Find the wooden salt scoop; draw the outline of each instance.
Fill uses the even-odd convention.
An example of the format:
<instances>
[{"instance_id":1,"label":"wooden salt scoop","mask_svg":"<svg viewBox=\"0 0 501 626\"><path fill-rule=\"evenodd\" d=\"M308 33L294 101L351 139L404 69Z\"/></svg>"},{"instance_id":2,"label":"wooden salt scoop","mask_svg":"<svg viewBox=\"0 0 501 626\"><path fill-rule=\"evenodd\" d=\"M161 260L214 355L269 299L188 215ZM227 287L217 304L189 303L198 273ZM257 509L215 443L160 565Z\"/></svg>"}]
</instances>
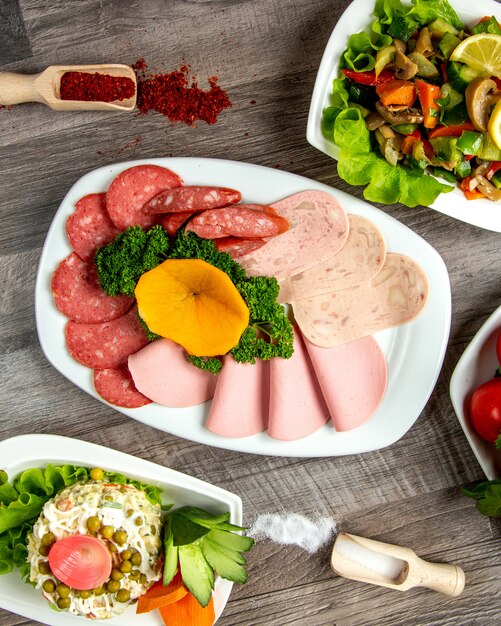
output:
<instances>
[{"instance_id":1,"label":"wooden salt scoop","mask_svg":"<svg viewBox=\"0 0 501 626\"><path fill-rule=\"evenodd\" d=\"M50 66L39 74L29 75L10 72L0 72L0 105L8 106L28 102L39 102L45 104L54 110L63 111L88 110L103 110L132 111L136 105L137 86L135 73L130 66L118 64L100 64L98 65ZM61 77L66 72L98 73L130 78L134 83L136 89L133 97L124 100L111 102L62 100L60 96L60 87Z\"/></svg>"},{"instance_id":2,"label":"wooden salt scoop","mask_svg":"<svg viewBox=\"0 0 501 626\"><path fill-rule=\"evenodd\" d=\"M335 573L341 576L362 582L374 584L397 590L404 591L419 586L429 588L444 594L456 597L462 593L465 583L465 575L462 569L456 565L427 562L417 556L411 549L377 541L345 533L340 533L335 541L331 558L331 566Z\"/></svg>"}]
</instances>

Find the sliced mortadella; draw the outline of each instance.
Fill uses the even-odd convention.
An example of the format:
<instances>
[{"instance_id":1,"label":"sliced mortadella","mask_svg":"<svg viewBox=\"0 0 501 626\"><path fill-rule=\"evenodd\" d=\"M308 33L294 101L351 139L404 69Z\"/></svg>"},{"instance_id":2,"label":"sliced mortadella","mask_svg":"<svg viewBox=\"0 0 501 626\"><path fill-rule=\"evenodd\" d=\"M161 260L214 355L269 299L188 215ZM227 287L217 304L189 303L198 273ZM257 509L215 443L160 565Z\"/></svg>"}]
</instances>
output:
<instances>
[{"instance_id":1,"label":"sliced mortadella","mask_svg":"<svg viewBox=\"0 0 501 626\"><path fill-rule=\"evenodd\" d=\"M164 406L182 408L196 405L211 399L214 393L217 377L209 372L200 370L188 361L184 349L179 345L168 339L160 339L152 342L144 348L129 357L128 362L128 367L137 390L148 398Z\"/></svg>"},{"instance_id":2,"label":"sliced mortadella","mask_svg":"<svg viewBox=\"0 0 501 626\"><path fill-rule=\"evenodd\" d=\"M270 239L265 246L254 252L239 258L239 262L246 270L249 275L273 276L280 280L306 270L335 255L343 246L348 236L349 226L346 212L333 196L324 192L312 190L298 193L271 205L276 211L290 223L290 229L285 232Z\"/></svg>"},{"instance_id":3,"label":"sliced mortadella","mask_svg":"<svg viewBox=\"0 0 501 626\"><path fill-rule=\"evenodd\" d=\"M329 412L322 394L320 387L300 333L294 327L294 353L290 359L284 359L277 357L270 360L270 388L268 433L271 437L282 440L296 440L307 436L316 431L326 423L329 417Z\"/></svg>"},{"instance_id":4,"label":"sliced mortadella","mask_svg":"<svg viewBox=\"0 0 501 626\"><path fill-rule=\"evenodd\" d=\"M337 254L309 269L289 277L280 282L280 290L279 299L281 303L290 302L300 298L312 297L362 284L370 281L381 269L384 263L386 255L386 246L384 238L379 229L369 220L361 216L349 215L349 234L344 246Z\"/></svg>"},{"instance_id":5,"label":"sliced mortadella","mask_svg":"<svg viewBox=\"0 0 501 626\"><path fill-rule=\"evenodd\" d=\"M386 329L398 326L413 320L420 314L427 302L429 290L426 274L416 262L408 257L398 254L388 254L383 267L370 283L314 297L299 299L291 303L296 321L305 337L314 344L323 347L334 347L374 333Z\"/></svg>"},{"instance_id":6,"label":"sliced mortadella","mask_svg":"<svg viewBox=\"0 0 501 626\"><path fill-rule=\"evenodd\" d=\"M229 437L244 437L258 433L266 429L268 421L269 389L269 361L256 360L255 364L236 362L230 354L223 358L223 367L218 378L206 425L209 430L218 435Z\"/></svg>"},{"instance_id":7,"label":"sliced mortadella","mask_svg":"<svg viewBox=\"0 0 501 626\"><path fill-rule=\"evenodd\" d=\"M331 348L322 348L313 344L304 337L304 341L332 420L337 431L346 431L356 428L369 419L380 403L385 393L387 382L387 366L385 357L380 347L373 337L369 336Z\"/></svg>"}]
</instances>

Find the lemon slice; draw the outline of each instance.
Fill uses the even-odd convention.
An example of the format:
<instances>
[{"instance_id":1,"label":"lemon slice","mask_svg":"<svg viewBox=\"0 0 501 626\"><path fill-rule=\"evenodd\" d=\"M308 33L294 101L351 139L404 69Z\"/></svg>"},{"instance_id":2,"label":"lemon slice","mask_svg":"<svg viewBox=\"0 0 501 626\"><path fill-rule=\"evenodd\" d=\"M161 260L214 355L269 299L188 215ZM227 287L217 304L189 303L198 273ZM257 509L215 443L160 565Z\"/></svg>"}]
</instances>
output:
<instances>
[{"instance_id":1,"label":"lemon slice","mask_svg":"<svg viewBox=\"0 0 501 626\"><path fill-rule=\"evenodd\" d=\"M493 110L489 119L488 126L488 132L493 141L501 151L501 100L499 100Z\"/></svg>"},{"instance_id":2,"label":"lemon slice","mask_svg":"<svg viewBox=\"0 0 501 626\"><path fill-rule=\"evenodd\" d=\"M464 63L473 69L481 72L488 76L491 75L501 78L501 35L489 33L481 33L466 38L455 48L450 57L450 61L456 61Z\"/></svg>"}]
</instances>

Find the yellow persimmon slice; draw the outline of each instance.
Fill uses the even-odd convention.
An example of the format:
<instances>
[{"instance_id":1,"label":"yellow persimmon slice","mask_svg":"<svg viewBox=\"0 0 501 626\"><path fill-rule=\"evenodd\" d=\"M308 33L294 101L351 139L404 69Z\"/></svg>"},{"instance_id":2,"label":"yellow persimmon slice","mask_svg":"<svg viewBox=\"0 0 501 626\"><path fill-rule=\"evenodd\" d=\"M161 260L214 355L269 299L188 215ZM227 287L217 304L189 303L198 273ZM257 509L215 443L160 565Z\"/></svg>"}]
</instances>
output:
<instances>
[{"instance_id":1,"label":"yellow persimmon slice","mask_svg":"<svg viewBox=\"0 0 501 626\"><path fill-rule=\"evenodd\" d=\"M226 273L200 259L170 259L142 275L135 289L139 315L146 323L152 332L169 339L183 346L187 353L198 356L213 356L225 354L236 345L249 322L249 310L244 300Z\"/></svg>"}]
</instances>

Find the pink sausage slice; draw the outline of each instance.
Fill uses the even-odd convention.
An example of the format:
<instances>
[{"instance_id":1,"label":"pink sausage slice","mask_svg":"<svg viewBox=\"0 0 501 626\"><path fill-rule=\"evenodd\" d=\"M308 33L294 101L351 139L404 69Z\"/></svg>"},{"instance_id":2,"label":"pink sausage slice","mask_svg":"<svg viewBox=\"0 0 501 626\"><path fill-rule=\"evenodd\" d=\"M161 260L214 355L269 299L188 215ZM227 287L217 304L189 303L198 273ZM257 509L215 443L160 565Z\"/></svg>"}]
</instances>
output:
<instances>
[{"instance_id":1,"label":"pink sausage slice","mask_svg":"<svg viewBox=\"0 0 501 626\"><path fill-rule=\"evenodd\" d=\"M240 201L242 196L240 192L234 189L219 187L197 186L183 186L171 190L163 191L156 195L143 206L144 213L153 214L188 212L192 213L211 209L225 207L236 203Z\"/></svg>"},{"instance_id":2,"label":"pink sausage slice","mask_svg":"<svg viewBox=\"0 0 501 626\"><path fill-rule=\"evenodd\" d=\"M85 196L77 202L74 213L70 215L66 223L66 231L69 242L75 252L84 260L93 258L97 249L113 240L120 231L116 227L110 218L106 208L105 193L93 193Z\"/></svg>"},{"instance_id":3,"label":"pink sausage slice","mask_svg":"<svg viewBox=\"0 0 501 626\"><path fill-rule=\"evenodd\" d=\"M295 440L310 435L326 423L329 417L329 413L313 368L300 334L295 327L294 332L294 353L290 359L274 358L270 360L270 395L268 433L271 437L282 440Z\"/></svg>"},{"instance_id":4,"label":"pink sausage slice","mask_svg":"<svg viewBox=\"0 0 501 626\"><path fill-rule=\"evenodd\" d=\"M355 215L349 215L349 234L344 246L336 255L309 269L284 279L280 284L279 302L284 303L307 297L313 297L369 282L382 268L386 255L386 245L383 235L371 221L363 217Z\"/></svg>"},{"instance_id":5,"label":"pink sausage slice","mask_svg":"<svg viewBox=\"0 0 501 626\"><path fill-rule=\"evenodd\" d=\"M257 360L255 365L238 363L228 354L223 360L223 367L218 378L206 425L209 430L218 435L229 437L246 437L260 432L266 429L268 421L269 387L269 362Z\"/></svg>"},{"instance_id":6,"label":"pink sausage slice","mask_svg":"<svg viewBox=\"0 0 501 626\"><path fill-rule=\"evenodd\" d=\"M114 297L108 296L100 286L94 261L84 261L74 252L60 263L53 276L51 286L56 306L62 313L75 322L86 323L97 323L106 322L123 316L133 303L133 298L126 296L118 296Z\"/></svg>"},{"instance_id":7,"label":"pink sausage slice","mask_svg":"<svg viewBox=\"0 0 501 626\"><path fill-rule=\"evenodd\" d=\"M237 259L244 255L259 249L267 243L267 240L263 239L247 239L235 237L225 237L214 240L216 247L219 251L228 253L232 258Z\"/></svg>"},{"instance_id":8,"label":"pink sausage slice","mask_svg":"<svg viewBox=\"0 0 501 626\"><path fill-rule=\"evenodd\" d=\"M323 347L333 347L393 327L409 322L416 318L426 305L429 290L426 275L419 265L408 257L398 254L387 254L383 269L368 283L315 297L299 299L291 303L293 308L295 318L304 336L316 345Z\"/></svg>"},{"instance_id":9,"label":"pink sausage slice","mask_svg":"<svg viewBox=\"0 0 501 626\"><path fill-rule=\"evenodd\" d=\"M94 385L97 392L103 399L113 405L128 408L138 408L151 403L152 401L139 392L135 387L130 373L126 367L122 367L117 369L112 369L94 370Z\"/></svg>"},{"instance_id":10,"label":"pink sausage slice","mask_svg":"<svg viewBox=\"0 0 501 626\"><path fill-rule=\"evenodd\" d=\"M286 219L267 210L256 210L255 205L250 208L245 205L236 205L226 208L207 210L194 216L185 229L194 232L201 237L208 239L215 239L230 236L242 238L259 238L276 236L288 230L289 224Z\"/></svg>"},{"instance_id":11,"label":"pink sausage slice","mask_svg":"<svg viewBox=\"0 0 501 626\"><path fill-rule=\"evenodd\" d=\"M290 222L290 229L268 241L261 249L239 258L239 262L250 275L273 276L280 280L306 270L335 255L343 246L348 236L349 225L347 215L343 208L331 194L318 191L307 191L296 194L272 205L280 215Z\"/></svg>"},{"instance_id":12,"label":"pink sausage slice","mask_svg":"<svg viewBox=\"0 0 501 626\"><path fill-rule=\"evenodd\" d=\"M182 212L176 213L167 214L162 218L160 223L169 236L174 237L179 229L188 219L194 215L193 213L189 212Z\"/></svg>"},{"instance_id":13,"label":"pink sausage slice","mask_svg":"<svg viewBox=\"0 0 501 626\"><path fill-rule=\"evenodd\" d=\"M158 220L156 216L148 215L142 210L144 205L159 192L181 186L183 182L181 178L169 169L155 165L138 165L127 169L114 178L106 194L106 205L110 218L118 229L123 230L131 226L138 225L144 228L149 228L156 224Z\"/></svg>"},{"instance_id":14,"label":"pink sausage slice","mask_svg":"<svg viewBox=\"0 0 501 626\"><path fill-rule=\"evenodd\" d=\"M138 320L137 313L137 307L133 306L124 316L112 321L98 324L78 323L69 320L65 330L66 342L69 353L78 362L93 369L115 369L125 364L129 355L143 348L148 342L146 335Z\"/></svg>"},{"instance_id":15,"label":"pink sausage slice","mask_svg":"<svg viewBox=\"0 0 501 626\"><path fill-rule=\"evenodd\" d=\"M199 404L208 400L213 396L216 383L217 376L197 368L188 361L184 349L179 345L167 339L160 339L152 342L147 346L129 357L128 364L135 386L141 393L155 402L168 407L188 407Z\"/></svg>"},{"instance_id":16,"label":"pink sausage slice","mask_svg":"<svg viewBox=\"0 0 501 626\"><path fill-rule=\"evenodd\" d=\"M385 358L377 342L370 336L331 348L321 348L304 339L306 347L313 366L333 423L337 431L346 431L356 428L369 419L380 403L385 393L387 382L387 366Z\"/></svg>"}]
</instances>

